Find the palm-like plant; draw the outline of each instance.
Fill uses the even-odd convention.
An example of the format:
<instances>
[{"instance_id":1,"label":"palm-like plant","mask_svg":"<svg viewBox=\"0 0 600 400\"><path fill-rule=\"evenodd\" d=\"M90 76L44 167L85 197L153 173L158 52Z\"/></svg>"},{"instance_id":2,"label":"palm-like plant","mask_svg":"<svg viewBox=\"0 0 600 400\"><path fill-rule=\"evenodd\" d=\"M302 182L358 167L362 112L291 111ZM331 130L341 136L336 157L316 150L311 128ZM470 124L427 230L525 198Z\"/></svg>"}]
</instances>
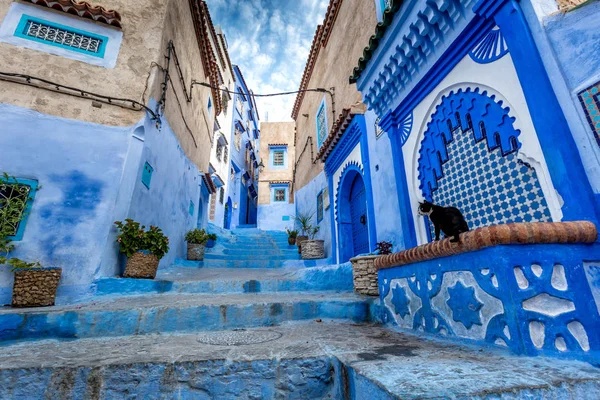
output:
<instances>
[{"instance_id":1,"label":"palm-like plant","mask_svg":"<svg viewBox=\"0 0 600 400\"><path fill-rule=\"evenodd\" d=\"M301 236L307 236L310 234L312 227L312 222L314 214L314 212L310 213L306 212L308 213L299 213L294 219L299 226L300 230L302 234Z\"/></svg>"}]
</instances>

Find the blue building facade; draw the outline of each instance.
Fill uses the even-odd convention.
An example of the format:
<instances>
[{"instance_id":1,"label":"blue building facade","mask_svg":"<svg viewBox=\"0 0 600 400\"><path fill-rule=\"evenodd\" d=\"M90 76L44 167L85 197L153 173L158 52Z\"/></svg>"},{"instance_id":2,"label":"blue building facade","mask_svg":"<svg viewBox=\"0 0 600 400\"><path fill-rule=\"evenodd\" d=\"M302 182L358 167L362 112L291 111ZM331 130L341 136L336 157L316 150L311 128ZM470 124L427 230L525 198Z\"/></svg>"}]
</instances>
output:
<instances>
[{"instance_id":1,"label":"blue building facade","mask_svg":"<svg viewBox=\"0 0 600 400\"><path fill-rule=\"evenodd\" d=\"M587 221L599 224L598 113L598 65L596 55L584 52L585 68L575 67L582 60L570 42L584 48L597 40L596 23L582 24L581 19L600 15L596 3L565 14L546 16L535 1L441 0L433 2L415 1L391 1L350 80L356 83L368 110L346 113L324 156L334 210L331 216L340 260L348 259L347 242L371 251L375 240L391 237L400 251L432 242L432 224L418 213L419 201L427 200L444 207L459 207L472 230L495 225L536 222ZM517 353L553 355L598 361L599 345L593 337L598 328L600 245L594 244L508 246L388 268L379 272L380 296L390 322L406 328L509 347ZM367 188L366 200L356 195L363 185ZM368 228L355 227L357 220ZM388 221L395 223L395 234ZM357 200L361 208L354 210Z\"/></svg>"},{"instance_id":2,"label":"blue building facade","mask_svg":"<svg viewBox=\"0 0 600 400\"><path fill-rule=\"evenodd\" d=\"M225 200L230 207L228 207L227 222L225 226L233 229L240 226L257 224L259 166L261 162L260 153L260 123L258 111L252 92L246 84L239 66L234 66L235 78L237 84L233 100L233 121L230 139L231 146L230 169L230 178L231 182Z\"/></svg>"},{"instance_id":3,"label":"blue building facade","mask_svg":"<svg viewBox=\"0 0 600 400\"><path fill-rule=\"evenodd\" d=\"M44 267L62 267L62 276L58 292L58 304L71 302L94 294L96 279L121 275L126 260L120 254L113 222L130 218L148 227L152 225L160 227L170 240L170 250L161 261L163 268L186 253L184 235L188 229L207 226L208 201L215 188L208 170L209 149L215 119L222 109L220 91L195 87L193 96L164 79L164 68L176 76L174 64L176 57L186 54L180 65L188 67L187 62L214 67L209 54L203 54L198 40L187 40L188 46L175 47L173 39L193 32L192 23L209 23L200 18L207 8L194 10L197 20L190 19L188 28L164 27L172 34L158 37L144 35L144 26L132 25L131 19L94 21L94 11L81 16L17 2L10 4L0 25L0 52L5 60L11 53L16 55L14 71L1 71L3 77L0 121L5 128L0 136L0 171L16 178L29 197L27 216L19 225L13 237L16 250L9 255L29 261L39 261ZM98 47L75 48L47 40L38 35L38 27L59 34L76 34L91 42L97 40ZM10 304L13 275L4 265L0 270L0 304ZM117 62L135 52L138 45L158 50L133 64ZM151 77L132 73L135 68L150 65L153 60L161 61L162 72ZM117 99L120 90L140 89L135 98L140 98L146 84L145 102ZM51 74L65 68L73 68L80 72L67 80L64 74ZM99 81L105 89L104 95L90 91ZM176 6L154 17L163 19L167 12L178 12ZM190 7L201 7L199 2L193 5L181 4L188 13ZM132 77L129 88L119 80ZM19 72L22 76L6 79L11 72ZM79 80L79 76L93 77L98 80ZM206 75L216 77L218 72L207 70ZM39 74L53 81L45 84ZM125 15L137 15L134 9ZM132 8L144 6L136 3Z\"/></svg>"}]
</instances>

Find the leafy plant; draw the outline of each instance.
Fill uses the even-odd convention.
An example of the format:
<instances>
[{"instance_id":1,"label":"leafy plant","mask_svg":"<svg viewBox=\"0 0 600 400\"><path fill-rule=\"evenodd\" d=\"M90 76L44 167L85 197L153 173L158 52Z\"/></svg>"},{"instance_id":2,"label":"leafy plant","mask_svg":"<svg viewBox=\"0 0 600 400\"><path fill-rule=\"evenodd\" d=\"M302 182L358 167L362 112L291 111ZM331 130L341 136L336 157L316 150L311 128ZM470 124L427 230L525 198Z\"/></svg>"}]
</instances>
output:
<instances>
[{"instance_id":1,"label":"leafy plant","mask_svg":"<svg viewBox=\"0 0 600 400\"><path fill-rule=\"evenodd\" d=\"M156 256L160 259L169 251L169 239L164 234L161 229L155 226L151 226L146 232L146 227L130 219L126 219L125 222L120 221L114 222L120 232L117 237L117 241L120 245L120 252L124 253L129 258L138 251L145 250Z\"/></svg>"},{"instance_id":2,"label":"leafy plant","mask_svg":"<svg viewBox=\"0 0 600 400\"><path fill-rule=\"evenodd\" d=\"M393 244L390 242L385 241L381 241L376 244L376 251L377 251L379 255L383 255L392 254Z\"/></svg>"},{"instance_id":3,"label":"leafy plant","mask_svg":"<svg viewBox=\"0 0 600 400\"><path fill-rule=\"evenodd\" d=\"M312 228L312 222L314 214L314 212L310 213L299 213L294 219L298 224L300 228L300 232L302 233L302 236L309 236L310 231Z\"/></svg>"},{"instance_id":4,"label":"leafy plant","mask_svg":"<svg viewBox=\"0 0 600 400\"><path fill-rule=\"evenodd\" d=\"M316 227L309 226L308 232L309 240L313 241L320 230L320 226L314 226Z\"/></svg>"},{"instance_id":5,"label":"leafy plant","mask_svg":"<svg viewBox=\"0 0 600 400\"><path fill-rule=\"evenodd\" d=\"M212 234L208 234L208 240L211 240L216 241L217 239L217 235L213 233Z\"/></svg>"},{"instance_id":6,"label":"leafy plant","mask_svg":"<svg viewBox=\"0 0 600 400\"><path fill-rule=\"evenodd\" d=\"M40 268L43 266L38 262L34 262L30 263L17 258L8 258L9 253L16 248L9 237L13 234L16 228L28 213L25 212L27 199L20 196L8 196L0 199L0 265L5 264L11 266L11 272L21 269L34 268ZM0 181L0 186L13 190L18 190L19 186L17 182L16 178L10 176L4 172Z\"/></svg>"},{"instance_id":7,"label":"leafy plant","mask_svg":"<svg viewBox=\"0 0 600 400\"><path fill-rule=\"evenodd\" d=\"M286 228L286 232L289 238L296 238L298 235L298 230L291 230L290 228Z\"/></svg>"},{"instance_id":8,"label":"leafy plant","mask_svg":"<svg viewBox=\"0 0 600 400\"><path fill-rule=\"evenodd\" d=\"M196 229L189 231L185 236L185 240L190 244L204 244L209 240L209 236L204 229Z\"/></svg>"}]
</instances>

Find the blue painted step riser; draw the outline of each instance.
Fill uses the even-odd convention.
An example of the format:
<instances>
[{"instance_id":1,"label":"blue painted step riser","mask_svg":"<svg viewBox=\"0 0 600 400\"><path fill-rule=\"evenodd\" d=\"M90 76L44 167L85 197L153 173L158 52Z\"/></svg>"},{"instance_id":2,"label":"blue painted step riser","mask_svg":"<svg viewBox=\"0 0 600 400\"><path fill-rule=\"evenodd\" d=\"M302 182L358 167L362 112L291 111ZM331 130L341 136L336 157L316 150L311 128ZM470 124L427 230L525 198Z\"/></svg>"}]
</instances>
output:
<instances>
[{"instance_id":1,"label":"blue painted step riser","mask_svg":"<svg viewBox=\"0 0 600 400\"><path fill-rule=\"evenodd\" d=\"M219 251L207 251L206 254L214 254L237 255L260 255L260 256L264 255L268 256L269 255L274 255L281 256L279 255L292 256L296 256L299 254L297 250L264 250L250 249L246 250L236 249L226 249Z\"/></svg>"},{"instance_id":2,"label":"blue painted step riser","mask_svg":"<svg viewBox=\"0 0 600 400\"><path fill-rule=\"evenodd\" d=\"M198 261L192 261L176 260L175 266L195 268L282 268L285 262L290 262L288 261L234 261L214 260Z\"/></svg>"},{"instance_id":3,"label":"blue painted step riser","mask_svg":"<svg viewBox=\"0 0 600 400\"><path fill-rule=\"evenodd\" d=\"M337 273L331 273L329 280L312 276L305 280L250 280L246 281L240 280L213 281L179 282L111 278L99 280L96 284L96 296L115 295L133 295L167 293L206 294L247 293L255 293L301 291L351 291L353 287L351 274Z\"/></svg>"},{"instance_id":4,"label":"blue painted step riser","mask_svg":"<svg viewBox=\"0 0 600 400\"><path fill-rule=\"evenodd\" d=\"M204 305L185 308L151 308L110 311L89 311L43 314L20 314L0 315L0 341L7 341L23 339L75 338L111 337L159 333L167 333L209 331L262 326L272 326L287 321L295 321L319 318L348 319L358 322L370 322L370 303L362 301L348 302L322 300L318 302L311 301L292 303L249 304L241 305Z\"/></svg>"},{"instance_id":5,"label":"blue painted step riser","mask_svg":"<svg viewBox=\"0 0 600 400\"><path fill-rule=\"evenodd\" d=\"M236 261L246 261L250 262L259 261L283 261L291 259L299 259L299 255L293 258L291 256L287 256L279 255L281 256L271 255L252 255L250 254L245 256L243 255L235 255L207 253L204 258L204 260L213 260Z\"/></svg>"}]
</instances>

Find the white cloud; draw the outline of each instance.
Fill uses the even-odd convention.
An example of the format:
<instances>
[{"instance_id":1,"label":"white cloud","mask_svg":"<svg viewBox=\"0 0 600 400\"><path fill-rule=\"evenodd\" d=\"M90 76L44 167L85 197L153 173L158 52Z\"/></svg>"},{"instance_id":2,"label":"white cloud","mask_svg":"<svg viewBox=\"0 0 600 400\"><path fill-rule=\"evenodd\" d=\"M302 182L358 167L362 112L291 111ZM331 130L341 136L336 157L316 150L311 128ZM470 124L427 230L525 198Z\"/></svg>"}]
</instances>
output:
<instances>
[{"instance_id":1,"label":"white cloud","mask_svg":"<svg viewBox=\"0 0 600 400\"><path fill-rule=\"evenodd\" d=\"M214 24L220 25L227 36L230 45L229 51L232 62L240 66L246 82L255 93L271 93L296 90L300 83L316 27L323 20L329 0L207 0ZM257 103L262 121L268 113L270 121L289 121L295 99L295 95L277 97L257 98Z\"/></svg>"}]
</instances>

